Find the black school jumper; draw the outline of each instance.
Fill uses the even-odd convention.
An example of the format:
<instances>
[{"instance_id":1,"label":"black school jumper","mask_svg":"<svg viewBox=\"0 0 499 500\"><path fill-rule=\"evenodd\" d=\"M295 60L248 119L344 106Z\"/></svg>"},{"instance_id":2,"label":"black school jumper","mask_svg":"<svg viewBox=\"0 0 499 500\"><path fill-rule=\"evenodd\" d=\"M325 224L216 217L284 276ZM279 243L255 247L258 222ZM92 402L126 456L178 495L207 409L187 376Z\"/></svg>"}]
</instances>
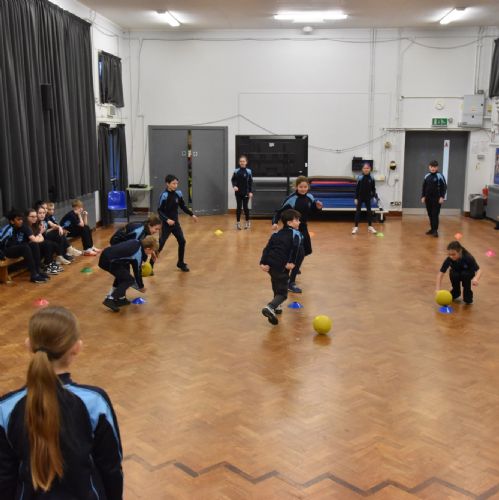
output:
<instances>
[{"instance_id":1,"label":"black school jumper","mask_svg":"<svg viewBox=\"0 0 499 500\"><path fill-rule=\"evenodd\" d=\"M308 219L311 215L320 211L317 207L317 201L312 194L308 193L302 195L295 191L284 200L282 205L275 213L272 220L272 224L277 224L283 212L288 209L292 209L297 210L300 214L300 223L299 230L303 237L303 243L302 247L303 251L299 256L295 268L291 271L289 279L290 283L294 283L295 281L305 256L312 254L312 246L307 224Z\"/></svg>"},{"instance_id":2,"label":"black school jumper","mask_svg":"<svg viewBox=\"0 0 499 500\"><path fill-rule=\"evenodd\" d=\"M0 499L5 500L66 500L80 499L121 500L123 495L122 450L118 425L112 405L106 393L98 387L77 384L72 381L69 373L59 375L58 397L60 410L60 443L64 466L64 474L61 480L56 479L47 493L34 491L31 479L29 445L25 421L26 388L12 392L0 398Z\"/></svg>"},{"instance_id":3,"label":"black school jumper","mask_svg":"<svg viewBox=\"0 0 499 500\"><path fill-rule=\"evenodd\" d=\"M372 219L371 202L372 198L376 197L375 181L370 173L366 175L364 174L357 177L357 181L355 198L357 201L355 216L355 227L359 226L362 205L363 203L366 207L368 225L372 227Z\"/></svg>"},{"instance_id":4,"label":"black school jumper","mask_svg":"<svg viewBox=\"0 0 499 500\"><path fill-rule=\"evenodd\" d=\"M439 223L439 215L441 207L439 200L441 198L445 198L447 186L444 176L438 172L434 173L429 173L425 175L422 188L422 195L425 199L425 204L430 223L431 230L434 234L438 231Z\"/></svg>"},{"instance_id":5,"label":"black school jumper","mask_svg":"<svg viewBox=\"0 0 499 500\"><path fill-rule=\"evenodd\" d=\"M249 200L249 195L252 191L253 181L251 169L247 168L236 168L233 174L231 181L233 187L238 187L238 191L235 191L236 203L236 218L237 222L240 222L242 208L244 211L246 221L250 221L250 214L248 206Z\"/></svg>"},{"instance_id":6,"label":"black school jumper","mask_svg":"<svg viewBox=\"0 0 499 500\"><path fill-rule=\"evenodd\" d=\"M450 278L452 285L451 293L454 300L461 296L461 283L463 288L463 299L465 303L470 304L473 302L473 295L471 282L476 273L479 269L479 266L473 256L468 251L463 251L461 258L456 261L452 260L449 256L443 263L440 272L445 273L450 266Z\"/></svg>"},{"instance_id":7,"label":"black school jumper","mask_svg":"<svg viewBox=\"0 0 499 500\"><path fill-rule=\"evenodd\" d=\"M83 248L84 250L88 250L93 248L93 241L90 227L87 225L80 226L80 219L79 215L72 210L65 215L61 220L60 224L64 229L68 231L68 235L71 237L80 237L82 242Z\"/></svg>"},{"instance_id":8,"label":"black school jumper","mask_svg":"<svg viewBox=\"0 0 499 500\"><path fill-rule=\"evenodd\" d=\"M272 289L274 294L273 300L269 302L268 306L275 310L279 305L287 299L288 291L289 272L285 267L287 263L296 263L300 259L303 235L298 231L288 226L275 233L272 235L263 251L260 264L267 265L270 267L269 273L271 278Z\"/></svg>"},{"instance_id":9,"label":"black school jumper","mask_svg":"<svg viewBox=\"0 0 499 500\"><path fill-rule=\"evenodd\" d=\"M126 297L126 290L131 286L136 285L140 289L144 287L141 274L141 264L146 260L146 256L142 248L142 244L136 240L131 240L113 245L104 249L101 254L99 260L99 267L108 272L114 276L112 298L116 300ZM132 268L134 277L130 273L130 265Z\"/></svg>"},{"instance_id":10,"label":"black school jumper","mask_svg":"<svg viewBox=\"0 0 499 500\"><path fill-rule=\"evenodd\" d=\"M177 265L181 265L185 264L184 259L186 242L178 217L178 208L180 208L188 215L193 216L193 212L186 206L182 196L182 192L178 190L174 191L165 190L162 194L159 201L158 215L162 221L162 230L159 245L159 252L161 252L170 234L174 235L178 243L178 260ZM168 219L173 220L175 222L171 227L167 222Z\"/></svg>"}]
</instances>

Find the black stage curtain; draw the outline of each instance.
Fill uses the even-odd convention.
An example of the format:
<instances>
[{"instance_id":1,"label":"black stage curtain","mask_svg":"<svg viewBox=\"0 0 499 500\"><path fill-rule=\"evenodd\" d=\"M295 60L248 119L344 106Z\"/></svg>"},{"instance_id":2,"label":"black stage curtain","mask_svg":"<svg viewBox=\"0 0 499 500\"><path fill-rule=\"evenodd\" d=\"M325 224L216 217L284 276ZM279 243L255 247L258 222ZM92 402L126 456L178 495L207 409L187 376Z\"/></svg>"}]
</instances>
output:
<instances>
[{"instance_id":1,"label":"black stage curtain","mask_svg":"<svg viewBox=\"0 0 499 500\"><path fill-rule=\"evenodd\" d=\"M99 188L100 207L101 217L101 221L104 226L109 225L112 221L111 213L107 210L108 202L108 192L112 190L112 185L110 171L110 151L109 136L110 128L108 124L100 123L98 129L98 148L99 170L100 177Z\"/></svg>"},{"instance_id":2,"label":"black stage curtain","mask_svg":"<svg viewBox=\"0 0 499 500\"><path fill-rule=\"evenodd\" d=\"M117 178L116 189L124 192L128 186L127 157L126 147L125 126L124 124L118 124L115 128L110 130L110 132L112 139L113 154L115 163L115 171Z\"/></svg>"},{"instance_id":3,"label":"black stage curtain","mask_svg":"<svg viewBox=\"0 0 499 500\"><path fill-rule=\"evenodd\" d=\"M37 199L64 200L97 190L99 183L95 126L95 105L92 76L90 24L67 12L46 0L1 0L0 5L0 175L4 211L12 207L27 208Z\"/></svg>"},{"instance_id":4,"label":"black stage curtain","mask_svg":"<svg viewBox=\"0 0 499 500\"><path fill-rule=\"evenodd\" d=\"M496 39L494 43L495 43L492 61L490 78L489 93L489 97L499 97L499 39Z\"/></svg>"},{"instance_id":5,"label":"black stage curtain","mask_svg":"<svg viewBox=\"0 0 499 500\"><path fill-rule=\"evenodd\" d=\"M99 79L100 101L102 104L109 103L117 107L123 107L124 105L122 77L122 72L121 59L111 54L101 51L99 54Z\"/></svg>"}]
</instances>

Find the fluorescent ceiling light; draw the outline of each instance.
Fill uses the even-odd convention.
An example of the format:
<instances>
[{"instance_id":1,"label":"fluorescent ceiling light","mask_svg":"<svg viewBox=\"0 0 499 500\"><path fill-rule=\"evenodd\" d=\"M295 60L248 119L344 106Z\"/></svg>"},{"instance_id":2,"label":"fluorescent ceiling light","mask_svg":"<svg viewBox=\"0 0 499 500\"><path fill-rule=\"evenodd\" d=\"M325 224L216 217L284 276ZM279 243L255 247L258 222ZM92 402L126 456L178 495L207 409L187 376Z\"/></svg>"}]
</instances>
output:
<instances>
[{"instance_id":1,"label":"fluorescent ceiling light","mask_svg":"<svg viewBox=\"0 0 499 500\"><path fill-rule=\"evenodd\" d=\"M343 20L347 18L347 15L340 11L286 11L278 14L274 15L274 19L279 20L292 21L295 23L299 23L322 22L329 20Z\"/></svg>"},{"instance_id":2,"label":"fluorescent ceiling light","mask_svg":"<svg viewBox=\"0 0 499 500\"><path fill-rule=\"evenodd\" d=\"M466 7L463 7L459 8L455 8L453 9L449 12L440 20L440 24L445 25L446 25L452 22L460 19L465 15Z\"/></svg>"},{"instance_id":3,"label":"fluorescent ceiling light","mask_svg":"<svg viewBox=\"0 0 499 500\"><path fill-rule=\"evenodd\" d=\"M176 27L180 26L180 24L178 20L171 14L167 11L163 11L157 10L159 11L156 11L161 20L167 23L172 27Z\"/></svg>"}]
</instances>

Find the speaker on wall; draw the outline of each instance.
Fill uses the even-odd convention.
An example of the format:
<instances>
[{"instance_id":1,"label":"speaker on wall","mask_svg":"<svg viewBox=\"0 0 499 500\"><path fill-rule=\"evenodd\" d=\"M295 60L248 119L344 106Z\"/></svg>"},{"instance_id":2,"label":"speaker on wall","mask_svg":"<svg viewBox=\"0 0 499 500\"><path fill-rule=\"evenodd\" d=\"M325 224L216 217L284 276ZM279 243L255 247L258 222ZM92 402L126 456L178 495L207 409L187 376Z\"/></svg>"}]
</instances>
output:
<instances>
[{"instance_id":1,"label":"speaker on wall","mask_svg":"<svg viewBox=\"0 0 499 500\"><path fill-rule=\"evenodd\" d=\"M44 110L52 110L53 108L53 93L52 84L48 83L42 83L41 86L42 105Z\"/></svg>"}]
</instances>

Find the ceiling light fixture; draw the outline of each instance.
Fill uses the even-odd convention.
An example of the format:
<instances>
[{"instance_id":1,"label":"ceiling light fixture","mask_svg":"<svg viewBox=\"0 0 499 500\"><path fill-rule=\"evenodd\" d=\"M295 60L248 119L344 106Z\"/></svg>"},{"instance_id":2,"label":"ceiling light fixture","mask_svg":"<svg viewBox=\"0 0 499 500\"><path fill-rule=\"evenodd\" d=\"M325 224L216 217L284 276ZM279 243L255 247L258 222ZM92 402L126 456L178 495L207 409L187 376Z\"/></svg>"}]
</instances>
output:
<instances>
[{"instance_id":1,"label":"ceiling light fixture","mask_svg":"<svg viewBox=\"0 0 499 500\"><path fill-rule=\"evenodd\" d=\"M332 20L345 20L348 16L341 11L286 11L278 14L274 15L274 19L279 20L287 21L291 21L295 23L302 23L321 22Z\"/></svg>"},{"instance_id":2,"label":"ceiling light fixture","mask_svg":"<svg viewBox=\"0 0 499 500\"><path fill-rule=\"evenodd\" d=\"M167 23L172 27L179 27L180 25L179 21L169 12L164 10L156 10L157 14L160 16L161 20Z\"/></svg>"},{"instance_id":3,"label":"ceiling light fixture","mask_svg":"<svg viewBox=\"0 0 499 500\"><path fill-rule=\"evenodd\" d=\"M459 20L465 15L466 7L458 7L460 8L455 8L453 9L449 12L440 20L440 24L445 25L446 25L454 21Z\"/></svg>"}]
</instances>

